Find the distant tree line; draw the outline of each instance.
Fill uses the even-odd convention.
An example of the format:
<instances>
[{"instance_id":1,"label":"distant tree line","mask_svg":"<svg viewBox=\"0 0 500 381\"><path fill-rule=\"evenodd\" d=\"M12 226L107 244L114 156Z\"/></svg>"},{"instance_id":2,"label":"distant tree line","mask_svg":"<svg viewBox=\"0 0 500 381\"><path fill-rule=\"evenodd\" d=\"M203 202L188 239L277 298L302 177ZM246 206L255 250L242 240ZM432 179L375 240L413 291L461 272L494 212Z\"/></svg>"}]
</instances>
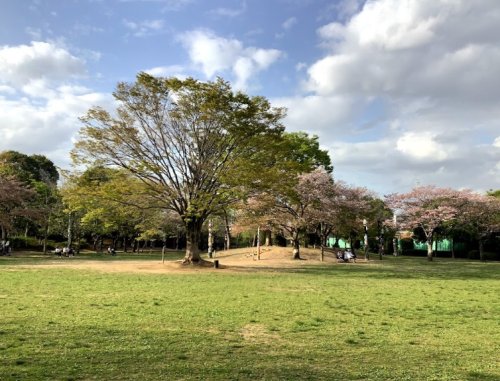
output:
<instances>
[{"instance_id":1,"label":"distant tree line","mask_svg":"<svg viewBox=\"0 0 500 381\"><path fill-rule=\"evenodd\" d=\"M499 229L498 191L490 195L479 195L474 192L425 187L380 199L367 189L350 186L332 176L333 168L328 152L320 148L318 138L302 132L286 132L282 122L286 110L272 107L266 99L233 91L228 83L219 78L213 82L201 82L193 79L159 78L141 72L134 83L119 83L114 94L118 106L115 111L94 107L81 118L83 126L71 155L80 170L59 172L52 162L44 156L7 151L0 154L0 193L2 242L12 237L36 238L46 253L54 237L79 250L82 244L101 252L105 243L115 248L137 251L146 243L186 249L184 263L202 263L201 250L207 242L210 252L217 243L214 237L221 237L218 244L227 249L237 244L254 244L263 235L264 243L270 244L272 236L291 245L293 258L300 259L300 246L310 242L325 248L328 237L344 238L355 249L366 233L371 239L370 247L382 253L400 230L416 231L429 245L428 259L432 259L432 244L438 233L451 235L459 229L475 236L482 259L485 239Z\"/></svg>"}]
</instances>

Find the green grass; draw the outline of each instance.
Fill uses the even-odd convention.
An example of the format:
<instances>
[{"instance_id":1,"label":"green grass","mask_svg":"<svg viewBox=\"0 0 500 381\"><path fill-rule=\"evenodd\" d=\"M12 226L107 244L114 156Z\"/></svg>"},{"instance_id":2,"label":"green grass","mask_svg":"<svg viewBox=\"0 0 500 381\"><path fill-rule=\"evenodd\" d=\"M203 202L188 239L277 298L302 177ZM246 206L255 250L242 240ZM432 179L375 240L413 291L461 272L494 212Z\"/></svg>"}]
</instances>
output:
<instances>
[{"instance_id":1,"label":"green grass","mask_svg":"<svg viewBox=\"0 0 500 381\"><path fill-rule=\"evenodd\" d=\"M0 258L0 380L175 380L255 380L496 380L500 379L499 349L500 343L500 264L438 259L430 264L423 258L390 257L368 264L309 266L270 272L232 273L225 270L175 274L126 274L36 267L46 259L34 256ZM128 260L129 256L119 256L102 260ZM159 255L144 256L146 261ZM32 263L32 268L18 267Z\"/></svg>"}]
</instances>

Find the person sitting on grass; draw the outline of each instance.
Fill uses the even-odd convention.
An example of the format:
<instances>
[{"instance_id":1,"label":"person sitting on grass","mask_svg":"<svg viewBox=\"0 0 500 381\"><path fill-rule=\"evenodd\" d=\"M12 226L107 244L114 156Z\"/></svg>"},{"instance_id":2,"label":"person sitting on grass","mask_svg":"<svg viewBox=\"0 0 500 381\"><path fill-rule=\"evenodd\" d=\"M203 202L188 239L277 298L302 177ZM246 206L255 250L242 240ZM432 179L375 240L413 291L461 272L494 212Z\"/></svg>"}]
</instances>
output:
<instances>
[{"instance_id":1,"label":"person sitting on grass","mask_svg":"<svg viewBox=\"0 0 500 381\"><path fill-rule=\"evenodd\" d=\"M344 252L343 250L339 250L338 252L337 250L337 260L345 261L344 260Z\"/></svg>"}]
</instances>

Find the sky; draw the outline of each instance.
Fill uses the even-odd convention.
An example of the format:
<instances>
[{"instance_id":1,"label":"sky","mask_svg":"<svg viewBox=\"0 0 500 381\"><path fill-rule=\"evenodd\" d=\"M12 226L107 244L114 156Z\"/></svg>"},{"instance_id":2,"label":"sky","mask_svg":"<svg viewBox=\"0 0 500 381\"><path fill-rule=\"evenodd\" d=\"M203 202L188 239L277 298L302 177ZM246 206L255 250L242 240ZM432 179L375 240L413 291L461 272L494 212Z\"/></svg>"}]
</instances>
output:
<instances>
[{"instance_id":1,"label":"sky","mask_svg":"<svg viewBox=\"0 0 500 381\"><path fill-rule=\"evenodd\" d=\"M500 188L500 0L110 0L0 0L0 150L14 150L27 154L43 154L61 168L70 169L69 154L81 125L78 118L95 104L111 110L115 107L112 92L119 81L133 82L138 72L144 71L159 76L193 77L203 81L221 77L229 81L234 89L267 97L274 106L287 107L284 123L288 131L304 131L318 136L322 148L329 151L334 167L333 177L356 186L366 187L380 195L405 192L416 186L427 185L484 191Z\"/></svg>"}]
</instances>

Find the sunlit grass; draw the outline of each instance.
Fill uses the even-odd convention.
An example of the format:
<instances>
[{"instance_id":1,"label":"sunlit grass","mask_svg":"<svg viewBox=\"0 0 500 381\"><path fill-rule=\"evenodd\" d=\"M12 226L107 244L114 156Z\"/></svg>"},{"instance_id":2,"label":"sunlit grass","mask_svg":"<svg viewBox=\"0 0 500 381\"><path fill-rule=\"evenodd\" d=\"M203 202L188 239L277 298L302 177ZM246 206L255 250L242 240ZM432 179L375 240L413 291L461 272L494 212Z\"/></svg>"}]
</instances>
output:
<instances>
[{"instance_id":1,"label":"sunlit grass","mask_svg":"<svg viewBox=\"0 0 500 381\"><path fill-rule=\"evenodd\" d=\"M314 266L270 272L232 273L227 271L173 274L125 274L36 267L43 258L24 258L0 259L0 380L34 379L67 380L249 379L404 380L500 380L498 353L500 341L499 318L500 264L444 260L429 263L423 258L387 258L367 264ZM18 263L26 264L31 261L36 265L29 269L17 267ZM112 260L127 260L127 256L118 256Z\"/></svg>"}]
</instances>

